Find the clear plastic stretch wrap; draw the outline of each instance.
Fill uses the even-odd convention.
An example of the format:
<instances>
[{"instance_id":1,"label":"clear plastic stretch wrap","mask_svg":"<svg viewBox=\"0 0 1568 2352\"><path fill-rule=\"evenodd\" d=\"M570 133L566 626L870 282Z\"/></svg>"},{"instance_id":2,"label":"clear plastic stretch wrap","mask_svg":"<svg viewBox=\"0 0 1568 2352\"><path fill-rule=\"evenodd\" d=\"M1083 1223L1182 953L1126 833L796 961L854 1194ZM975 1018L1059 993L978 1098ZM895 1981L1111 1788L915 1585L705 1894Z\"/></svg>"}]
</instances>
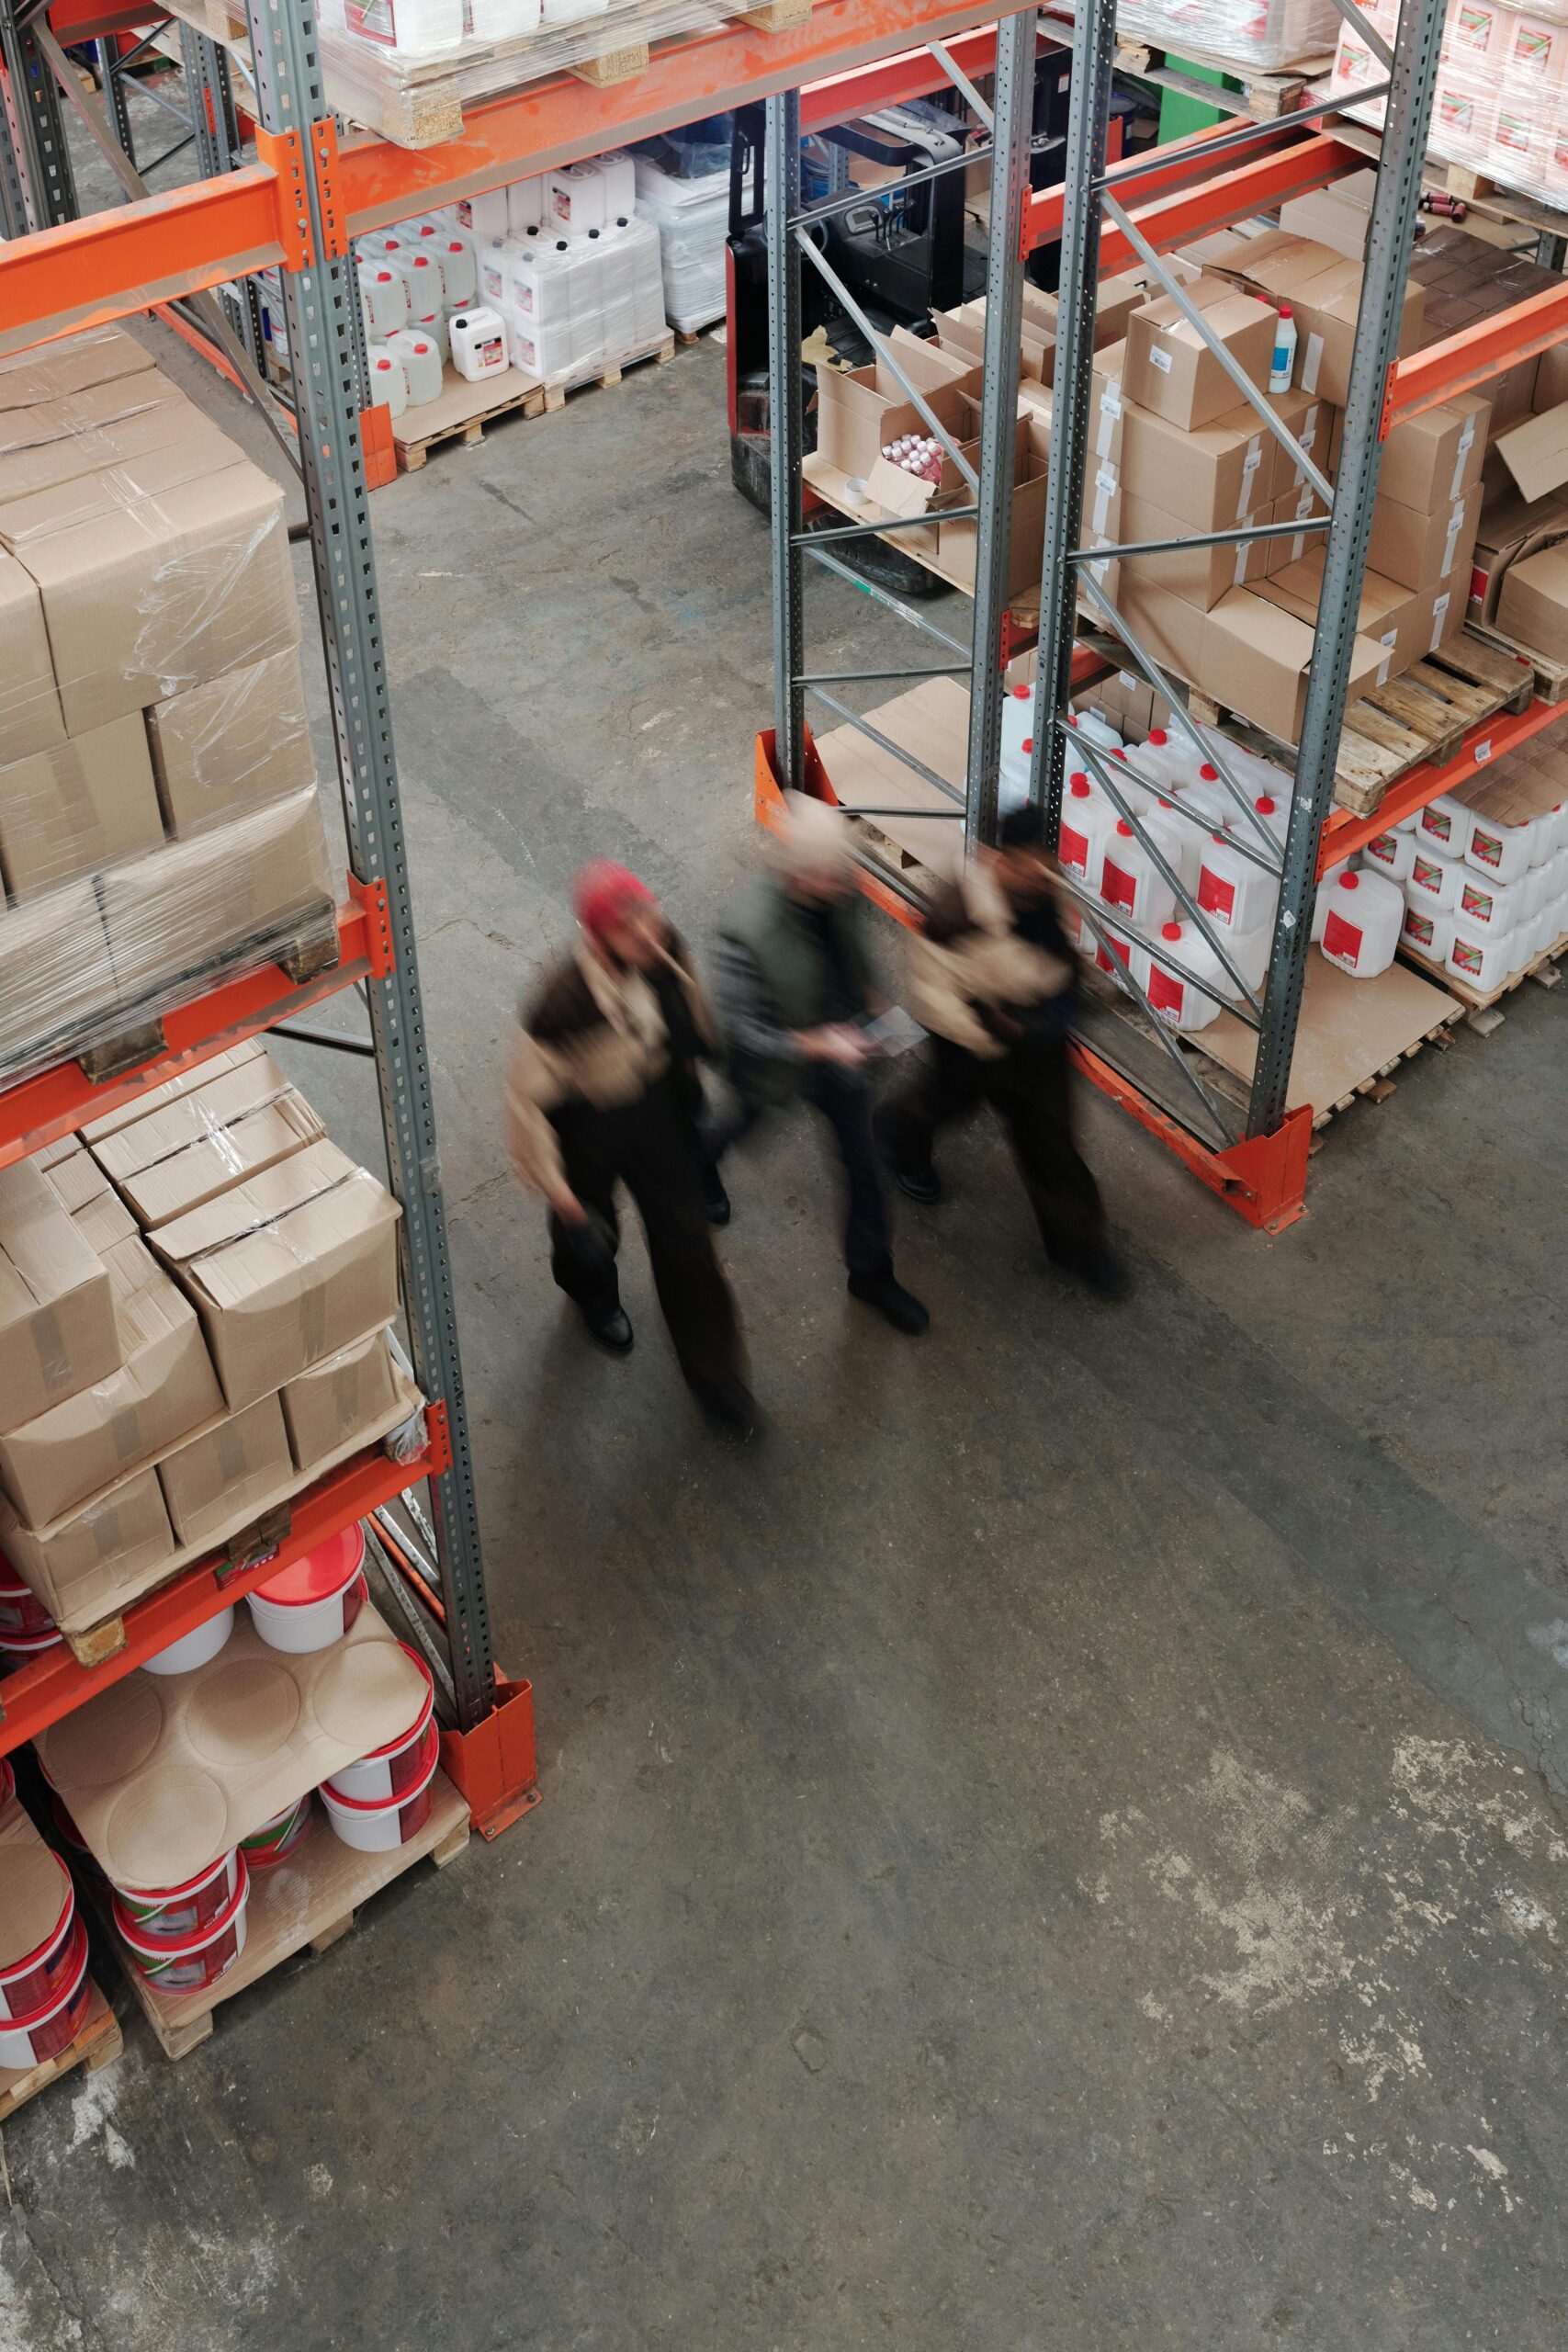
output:
<instances>
[{"instance_id":1,"label":"clear plastic stretch wrap","mask_svg":"<svg viewBox=\"0 0 1568 2352\"><path fill-rule=\"evenodd\" d=\"M220 971L260 957L332 904L333 887L318 805L298 655L299 611L279 490L156 370L131 337L106 328L0 364L0 1083L53 1057L87 1049L152 1019Z\"/></svg>"},{"instance_id":2,"label":"clear plastic stretch wrap","mask_svg":"<svg viewBox=\"0 0 1568 2352\"><path fill-rule=\"evenodd\" d=\"M639 215L658 225L660 243L666 315L682 333L694 333L724 315L726 308L726 254L728 227L728 166L691 175L681 173L683 157L672 142L663 141L660 155L636 153L637 199ZM712 143L699 152L703 161L709 161L719 150Z\"/></svg>"},{"instance_id":3,"label":"clear plastic stretch wrap","mask_svg":"<svg viewBox=\"0 0 1568 2352\"><path fill-rule=\"evenodd\" d=\"M1496 0L1449 0L1429 141L1433 153L1552 205L1568 200L1568 6L1526 8L1499 6ZM1357 93L1386 76L1361 33L1346 25L1340 31L1330 88L1354 118L1381 126L1385 110L1382 100L1355 104ZM1398 16L1392 0L1363 9L1370 22L1392 40Z\"/></svg>"},{"instance_id":4,"label":"clear plastic stretch wrap","mask_svg":"<svg viewBox=\"0 0 1568 2352\"><path fill-rule=\"evenodd\" d=\"M1341 20L1332 0L1168 0L1162 5L1121 5L1117 10L1118 32L1169 46L1177 54L1229 62L1239 71L1268 72L1325 58L1333 52ZM1072 17L1071 0L1052 0L1051 13Z\"/></svg>"}]
</instances>

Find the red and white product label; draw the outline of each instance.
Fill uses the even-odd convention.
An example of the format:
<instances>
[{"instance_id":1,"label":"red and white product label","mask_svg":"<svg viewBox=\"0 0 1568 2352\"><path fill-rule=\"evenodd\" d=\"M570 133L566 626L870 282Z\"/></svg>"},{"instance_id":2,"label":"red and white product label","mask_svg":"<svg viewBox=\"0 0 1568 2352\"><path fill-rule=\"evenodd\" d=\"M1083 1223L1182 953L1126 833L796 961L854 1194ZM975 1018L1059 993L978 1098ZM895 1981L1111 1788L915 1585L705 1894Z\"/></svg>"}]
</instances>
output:
<instances>
[{"instance_id":1,"label":"red and white product label","mask_svg":"<svg viewBox=\"0 0 1568 2352\"><path fill-rule=\"evenodd\" d=\"M1503 844L1500 837L1492 835L1477 827L1472 836L1471 851L1477 861L1487 865L1495 867L1501 865Z\"/></svg>"},{"instance_id":2,"label":"red and white product label","mask_svg":"<svg viewBox=\"0 0 1568 2352\"><path fill-rule=\"evenodd\" d=\"M502 367L505 361L504 339L501 337L488 337L479 345L479 355L481 365L488 368Z\"/></svg>"},{"instance_id":3,"label":"red and white product label","mask_svg":"<svg viewBox=\"0 0 1568 2352\"><path fill-rule=\"evenodd\" d=\"M1479 976L1483 967L1483 951L1482 947L1467 941L1455 940L1452 952L1455 964L1462 970L1474 976Z\"/></svg>"},{"instance_id":4,"label":"red and white product label","mask_svg":"<svg viewBox=\"0 0 1568 2352\"><path fill-rule=\"evenodd\" d=\"M1325 956L1353 969L1359 962L1363 940L1362 929L1349 923L1336 911L1331 910L1326 917L1322 944Z\"/></svg>"},{"instance_id":5,"label":"red and white product label","mask_svg":"<svg viewBox=\"0 0 1568 2352\"><path fill-rule=\"evenodd\" d=\"M1101 887L1101 896L1107 904L1131 910L1134 908L1136 890L1135 878L1115 865L1108 854L1104 862ZM1127 959L1122 951L1122 961Z\"/></svg>"},{"instance_id":6,"label":"red and white product label","mask_svg":"<svg viewBox=\"0 0 1568 2352\"><path fill-rule=\"evenodd\" d=\"M1393 831L1379 836L1365 844L1365 854L1381 863L1391 865L1394 863L1398 854L1397 836Z\"/></svg>"},{"instance_id":7,"label":"red and white product label","mask_svg":"<svg viewBox=\"0 0 1568 2352\"><path fill-rule=\"evenodd\" d=\"M1228 923L1234 914L1235 892L1234 885L1216 875L1205 865L1199 872L1198 904L1203 911L1214 913Z\"/></svg>"},{"instance_id":8,"label":"red and white product label","mask_svg":"<svg viewBox=\"0 0 1568 2352\"><path fill-rule=\"evenodd\" d=\"M1429 834L1435 841L1447 842L1452 835L1452 820L1447 812L1429 806L1423 811L1420 829Z\"/></svg>"},{"instance_id":9,"label":"red and white product label","mask_svg":"<svg viewBox=\"0 0 1568 2352\"><path fill-rule=\"evenodd\" d=\"M1152 966L1147 994L1150 1007L1157 1012L1168 1012L1179 1021L1184 1001L1185 984L1158 966Z\"/></svg>"},{"instance_id":10,"label":"red and white product label","mask_svg":"<svg viewBox=\"0 0 1568 2352\"><path fill-rule=\"evenodd\" d=\"M1416 886L1427 889L1435 895L1439 894L1443 887L1444 870L1441 865L1416 857L1413 864L1411 880Z\"/></svg>"},{"instance_id":11,"label":"red and white product label","mask_svg":"<svg viewBox=\"0 0 1568 2352\"><path fill-rule=\"evenodd\" d=\"M1125 967L1130 961L1130 947L1127 943L1113 938L1108 941L1102 940L1098 948L1096 960L1098 967L1108 972L1113 970L1111 954ZM1111 952L1107 953L1108 944Z\"/></svg>"},{"instance_id":12,"label":"red and white product label","mask_svg":"<svg viewBox=\"0 0 1568 2352\"><path fill-rule=\"evenodd\" d=\"M1434 921L1413 909L1406 910L1403 926L1404 936L1412 944L1423 950L1430 949L1435 932Z\"/></svg>"},{"instance_id":13,"label":"red and white product label","mask_svg":"<svg viewBox=\"0 0 1568 2352\"><path fill-rule=\"evenodd\" d=\"M1088 878L1089 844L1087 837L1072 830L1064 822L1059 829L1059 853L1062 864Z\"/></svg>"},{"instance_id":14,"label":"red and white product label","mask_svg":"<svg viewBox=\"0 0 1568 2352\"><path fill-rule=\"evenodd\" d=\"M1492 894L1467 883L1461 888L1461 910L1480 923L1489 923L1494 920L1495 901Z\"/></svg>"}]
</instances>

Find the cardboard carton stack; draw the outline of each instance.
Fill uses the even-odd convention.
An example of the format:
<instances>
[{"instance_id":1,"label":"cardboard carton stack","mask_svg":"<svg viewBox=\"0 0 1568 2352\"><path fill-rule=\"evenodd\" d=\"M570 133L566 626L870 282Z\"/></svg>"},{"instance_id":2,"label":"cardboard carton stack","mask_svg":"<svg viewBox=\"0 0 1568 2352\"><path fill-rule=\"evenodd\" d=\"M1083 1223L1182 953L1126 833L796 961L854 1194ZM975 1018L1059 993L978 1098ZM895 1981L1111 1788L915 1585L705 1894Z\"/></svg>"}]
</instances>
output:
<instances>
[{"instance_id":1,"label":"cardboard carton stack","mask_svg":"<svg viewBox=\"0 0 1568 2352\"><path fill-rule=\"evenodd\" d=\"M0 1551L66 1631L85 1631L409 1415L414 1401L394 1369L387 1331L398 1310L395 1202L324 1136L319 1119L258 1044L222 1055L0 1175Z\"/></svg>"},{"instance_id":2,"label":"cardboard carton stack","mask_svg":"<svg viewBox=\"0 0 1568 2352\"><path fill-rule=\"evenodd\" d=\"M164 377L131 337L107 327L0 363L0 1081L151 1017L236 953L331 903L333 882L321 821L298 658L299 612L279 491Z\"/></svg>"}]
</instances>

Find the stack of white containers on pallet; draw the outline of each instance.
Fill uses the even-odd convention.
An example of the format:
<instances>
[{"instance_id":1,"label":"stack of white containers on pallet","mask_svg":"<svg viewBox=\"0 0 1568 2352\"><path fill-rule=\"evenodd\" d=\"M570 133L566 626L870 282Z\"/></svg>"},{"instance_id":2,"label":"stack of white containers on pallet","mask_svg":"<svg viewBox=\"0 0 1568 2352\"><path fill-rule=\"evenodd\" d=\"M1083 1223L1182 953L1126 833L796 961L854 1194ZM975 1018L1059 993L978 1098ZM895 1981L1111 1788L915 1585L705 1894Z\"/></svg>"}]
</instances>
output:
<instances>
[{"instance_id":1,"label":"stack of white containers on pallet","mask_svg":"<svg viewBox=\"0 0 1568 2352\"><path fill-rule=\"evenodd\" d=\"M359 241L358 279L365 321L373 401L387 404L394 416L440 397L446 363L453 356L451 322L475 307L479 292L474 237L452 208L417 216Z\"/></svg>"},{"instance_id":2,"label":"stack of white containers on pallet","mask_svg":"<svg viewBox=\"0 0 1568 2352\"><path fill-rule=\"evenodd\" d=\"M1405 949L1444 970L1473 993L1487 995L1527 967L1568 932L1568 802L1543 805L1533 811L1487 805L1500 797L1472 786L1472 796L1443 795L1366 845L1365 866L1380 869L1402 888L1404 908L1402 938Z\"/></svg>"},{"instance_id":3,"label":"stack of white containers on pallet","mask_svg":"<svg viewBox=\"0 0 1568 2352\"><path fill-rule=\"evenodd\" d=\"M614 154L518 182L467 202L468 228L475 242L479 301L502 334L509 364L533 382L564 384L654 348L665 332L658 232L637 215L635 174L629 155Z\"/></svg>"},{"instance_id":4,"label":"stack of white containers on pallet","mask_svg":"<svg viewBox=\"0 0 1568 2352\"><path fill-rule=\"evenodd\" d=\"M723 316L726 309L726 254L729 216L729 167L728 141L694 142L673 139L659 143L659 153L635 154L636 193L639 212L659 230L664 305L668 320L682 333L694 334Z\"/></svg>"}]
</instances>

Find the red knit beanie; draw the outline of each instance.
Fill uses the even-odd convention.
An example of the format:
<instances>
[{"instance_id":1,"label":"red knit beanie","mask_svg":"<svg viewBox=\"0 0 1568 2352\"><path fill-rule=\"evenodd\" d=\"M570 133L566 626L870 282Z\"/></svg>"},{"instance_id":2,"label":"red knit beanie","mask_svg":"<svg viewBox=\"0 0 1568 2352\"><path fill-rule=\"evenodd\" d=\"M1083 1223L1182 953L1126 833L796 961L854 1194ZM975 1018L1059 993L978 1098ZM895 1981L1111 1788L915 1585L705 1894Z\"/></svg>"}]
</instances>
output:
<instances>
[{"instance_id":1,"label":"red knit beanie","mask_svg":"<svg viewBox=\"0 0 1568 2352\"><path fill-rule=\"evenodd\" d=\"M581 869L573 881L571 897L574 913L580 924L592 938L602 940L606 931L634 909L653 907L657 902L646 886L626 868L605 859L593 860Z\"/></svg>"}]
</instances>

